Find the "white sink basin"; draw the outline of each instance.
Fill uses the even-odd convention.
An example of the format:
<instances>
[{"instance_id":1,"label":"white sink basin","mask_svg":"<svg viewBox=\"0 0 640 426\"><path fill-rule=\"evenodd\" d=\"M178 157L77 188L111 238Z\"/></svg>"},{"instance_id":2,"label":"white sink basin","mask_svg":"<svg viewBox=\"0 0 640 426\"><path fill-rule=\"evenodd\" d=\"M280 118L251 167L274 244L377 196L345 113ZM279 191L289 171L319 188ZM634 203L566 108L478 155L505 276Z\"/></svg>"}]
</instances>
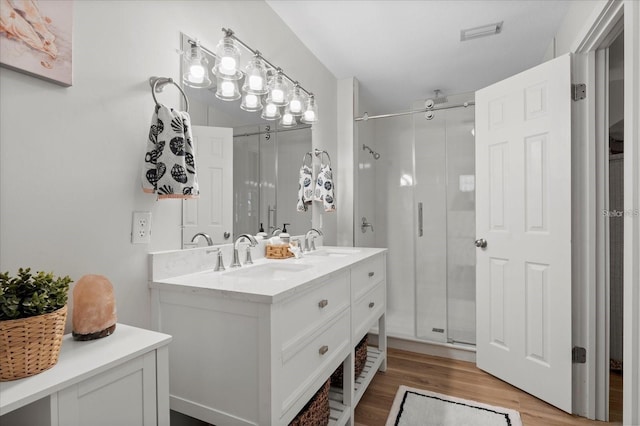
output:
<instances>
[{"instance_id":1,"label":"white sink basin","mask_svg":"<svg viewBox=\"0 0 640 426\"><path fill-rule=\"evenodd\" d=\"M278 263L278 261L268 263L254 266L238 268L225 273L228 276L248 278L257 278L265 280L286 280L293 274L298 273L312 267L312 265L287 263Z\"/></svg>"}]
</instances>

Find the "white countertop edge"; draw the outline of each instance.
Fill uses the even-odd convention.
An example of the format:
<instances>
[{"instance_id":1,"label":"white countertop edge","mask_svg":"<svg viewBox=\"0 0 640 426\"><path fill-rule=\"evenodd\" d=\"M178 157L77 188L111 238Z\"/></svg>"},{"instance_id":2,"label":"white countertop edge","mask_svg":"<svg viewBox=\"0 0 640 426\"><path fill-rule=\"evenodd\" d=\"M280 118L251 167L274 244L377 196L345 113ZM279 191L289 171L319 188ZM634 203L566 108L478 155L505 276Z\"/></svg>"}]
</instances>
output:
<instances>
[{"instance_id":1,"label":"white countertop edge","mask_svg":"<svg viewBox=\"0 0 640 426\"><path fill-rule=\"evenodd\" d=\"M317 249L354 249L359 251L346 257L333 259L329 261L314 265L320 268L313 268L312 272L305 271L294 274L289 284L279 281L276 285L266 282L261 284L259 290L255 288L245 291L221 286L225 272L204 271L155 281L150 281L149 286L154 289L165 290L177 292L199 293L205 295L212 295L249 302L264 303L277 303L305 290L310 287L329 278L333 275L358 264L378 254L384 253L389 250L384 248L342 247L325 246ZM249 268L271 262L305 262L301 259L290 258L283 260L261 259L251 266L245 266ZM205 274L217 280L216 282L202 282ZM233 278L228 282L234 283ZM278 287L274 291L272 287ZM245 279L245 284L249 279Z\"/></svg>"},{"instance_id":2,"label":"white countertop edge","mask_svg":"<svg viewBox=\"0 0 640 426\"><path fill-rule=\"evenodd\" d=\"M117 323L115 331L112 335L99 339L87 341L75 341L70 333L64 336L58 363L51 368L36 375L12 381L0 382L0 416L10 412L110 369L151 351L169 344L173 337L166 334Z\"/></svg>"}]
</instances>

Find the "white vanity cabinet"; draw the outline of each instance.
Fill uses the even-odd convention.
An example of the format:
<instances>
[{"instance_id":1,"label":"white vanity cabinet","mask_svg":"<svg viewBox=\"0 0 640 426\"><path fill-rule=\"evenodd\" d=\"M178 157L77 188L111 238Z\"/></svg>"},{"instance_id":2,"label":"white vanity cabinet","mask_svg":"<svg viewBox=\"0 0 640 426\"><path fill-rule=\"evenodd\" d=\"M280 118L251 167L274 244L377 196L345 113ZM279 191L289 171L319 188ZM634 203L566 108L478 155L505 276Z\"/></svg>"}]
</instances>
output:
<instances>
[{"instance_id":1,"label":"white vanity cabinet","mask_svg":"<svg viewBox=\"0 0 640 426\"><path fill-rule=\"evenodd\" d=\"M159 331L172 335L170 366L170 403L171 409L212 424L227 425L287 425L342 363L345 369L346 388L331 390L332 424L340 425L352 423L353 409L376 371L386 368L386 338L384 324L386 290L384 249L362 249L334 260L308 255L307 259L263 260L252 266L243 266L241 272L216 273L209 271L183 276L151 279L153 322ZM354 346L375 325L380 331L379 347L370 348L371 357L364 378L353 379ZM295 273L265 273L263 278L251 277L250 268L268 271L268 262L283 270L300 270ZM161 269L152 259L152 274Z\"/></svg>"},{"instance_id":2,"label":"white vanity cabinet","mask_svg":"<svg viewBox=\"0 0 640 426\"><path fill-rule=\"evenodd\" d=\"M113 335L98 340L82 342L74 341L70 334L64 337L62 348L58 363L49 370L34 376L14 381L0 383L0 424L20 426L86 426L110 426L117 425L138 426L169 425L168 388L168 345L171 336L118 324Z\"/></svg>"}]
</instances>

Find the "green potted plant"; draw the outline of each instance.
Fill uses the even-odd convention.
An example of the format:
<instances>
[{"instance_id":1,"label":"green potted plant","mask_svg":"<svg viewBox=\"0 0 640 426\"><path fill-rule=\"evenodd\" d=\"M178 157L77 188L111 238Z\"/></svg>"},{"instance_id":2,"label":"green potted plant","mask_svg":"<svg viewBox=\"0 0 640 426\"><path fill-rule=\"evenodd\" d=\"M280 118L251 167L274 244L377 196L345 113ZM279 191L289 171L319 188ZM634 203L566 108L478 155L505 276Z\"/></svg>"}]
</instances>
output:
<instances>
[{"instance_id":1,"label":"green potted plant","mask_svg":"<svg viewBox=\"0 0 640 426\"><path fill-rule=\"evenodd\" d=\"M20 268L16 276L10 276L8 272L0 273L0 381L14 380L37 374L51 367L57 363L65 327L69 286L72 280L67 276L58 278L52 273L39 272L32 274L30 268Z\"/></svg>"}]
</instances>

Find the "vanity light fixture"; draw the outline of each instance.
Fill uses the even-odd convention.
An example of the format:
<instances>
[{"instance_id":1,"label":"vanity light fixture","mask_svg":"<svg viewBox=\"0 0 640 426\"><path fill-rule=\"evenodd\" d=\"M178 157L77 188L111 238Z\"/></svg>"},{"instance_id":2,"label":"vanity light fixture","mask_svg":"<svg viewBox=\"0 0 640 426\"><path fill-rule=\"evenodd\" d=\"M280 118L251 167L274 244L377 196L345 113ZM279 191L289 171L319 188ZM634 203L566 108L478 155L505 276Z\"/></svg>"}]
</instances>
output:
<instances>
[{"instance_id":1,"label":"vanity light fixture","mask_svg":"<svg viewBox=\"0 0 640 426\"><path fill-rule=\"evenodd\" d=\"M268 93L267 84L267 71L259 52L256 52L253 59L249 61L249 62L245 69L245 79L242 87L242 91L247 94L260 95L264 95Z\"/></svg>"},{"instance_id":2,"label":"vanity light fixture","mask_svg":"<svg viewBox=\"0 0 640 426\"><path fill-rule=\"evenodd\" d=\"M290 101L290 104L286 107L285 107L280 124L283 127L293 127L297 125L299 123L297 123L295 115L292 113L291 108L292 103Z\"/></svg>"},{"instance_id":3,"label":"vanity light fixture","mask_svg":"<svg viewBox=\"0 0 640 426\"><path fill-rule=\"evenodd\" d=\"M222 28L224 35L216 47L215 53L202 46L196 41L187 37L183 44L189 43L190 47L183 54L183 81L185 85L196 88L209 88L213 90L206 57L202 54L205 52L215 59L215 64L211 70L216 79L215 96L221 100L232 101L242 98L240 109L249 112L262 111L261 118L268 120L277 120L282 118L280 124L286 127L292 127L300 123L312 124L318 122L318 108L313 94L305 89L290 77L281 69L263 57L259 51L253 49L236 37L233 30ZM243 70L240 68L241 46L253 55Z\"/></svg>"},{"instance_id":4,"label":"vanity light fixture","mask_svg":"<svg viewBox=\"0 0 640 426\"><path fill-rule=\"evenodd\" d=\"M302 116L301 121L306 124L312 124L318 122L318 113L317 106L315 102L315 98L312 92L307 100L306 107Z\"/></svg>"},{"instance_id":5,"label":"vanity light fixture","mask_svg":"<svg viewBox=\"0 0 640 426\"><path fill-rule=\"evenodd\" d=\"M183 79L184 83L189 86L195 88L207 88L212 84L208 74L208 60L204 56L198 42L196 41L191 44L189 51L185 52L183 56L184 64L183 68L184 72Z\"/></svg>"},{"instance_id":6,"label":"vanity light fixture","mask_svg":"<svg viewBox=\"0 0 640 426\"><path fill-rule=\"evenodd\" d=\"M217 79L217 87L215 95L218 99L225 101L232 101L240 99L241 95L238 89L238 81L234 79L229 79L218 76Z\"/></svg>"},{"instance_id":7,"label":"vanity light fixture","mask_svg":"<svg viewBox=\"0 0 640 426\"><path fill-rule=\"evenodd\" d=\"M259 111L263 109L263 107L260 96L250 93L245 93L242 97L242 101L240 107L243 110L249 112L255 112Z\"/></svg>"},{"instance_id":8,"label":"vanity light fixture","mask_svg":"<svg viewBox=\"0 0 640 426\"><path fill-rule=\"evenodd\" d=\"M262 112L261 117L266 120L276 120L280 119L282 115L281 115L279 107L272 103L267 103L264 107Z\"/></svg>"}]
</instances>

